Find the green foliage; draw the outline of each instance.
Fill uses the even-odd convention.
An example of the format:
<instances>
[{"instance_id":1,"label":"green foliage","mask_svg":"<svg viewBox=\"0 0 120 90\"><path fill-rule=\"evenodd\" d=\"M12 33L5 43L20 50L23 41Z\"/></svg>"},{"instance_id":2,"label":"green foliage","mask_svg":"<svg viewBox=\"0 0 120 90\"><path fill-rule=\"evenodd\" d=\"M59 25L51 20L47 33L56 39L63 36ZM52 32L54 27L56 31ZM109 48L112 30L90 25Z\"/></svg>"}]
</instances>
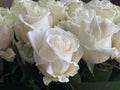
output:
<instances>
[{"instance_id":1,"label":"green foliage","mask_svg":"<svg viewBox=\"0 0 120 90\"><path fill-rule=\"evenodd\" d=\"M80 85L76 85L78 89L79 90L120 90L120 82L96 82L98 83L94 82L96 83L83 83Z\"/></svg>"},{"instance_id":2,"label":"green foliage","mask_svg":"<svg viewBox=\"0 0 120 90\"><path fill-rule=\"evenodd\" d=\"M0 88L3 87L3 90L7 89L5 88L9 88L13 90L19 89L18 90L24 89L29 90L89 90L107 90L105 89L112 90L119 90L120 88L119 83L120 85L120 75L119 64L114 60L109 60L106 62L99 64L94 65L85 63L82 59L79 63L80 68L78 74L77 73L74 77L70 77L70 81L69 83L65 83L53 82L48 85L50 86L45 86L43 82L43 76L39 71L35 64L28 64L30 63L21 64L22 62L16 60L15 62L10 63L4 60L3 59L4 68L3 72L0 76ZM6 87L7 86L9 87Z\"/></svg>"},{"instance_id":3,"label":"green foliage","mask_svg":"<svg viewBox=\"0 0 120 90\"><path fill-rule=\"evenodd\" d=\"M94 64L87 63L87 66L92 75L94 76L94 72L93 74L94 68Z\"/></svg>"}]
</instances>

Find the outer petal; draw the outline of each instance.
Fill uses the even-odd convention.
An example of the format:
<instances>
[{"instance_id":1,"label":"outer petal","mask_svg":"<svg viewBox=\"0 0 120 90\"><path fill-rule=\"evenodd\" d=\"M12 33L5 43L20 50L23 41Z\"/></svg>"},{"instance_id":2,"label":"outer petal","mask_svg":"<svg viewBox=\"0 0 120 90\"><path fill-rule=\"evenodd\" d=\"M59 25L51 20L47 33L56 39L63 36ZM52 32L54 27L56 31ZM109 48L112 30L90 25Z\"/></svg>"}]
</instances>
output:
<instances>
[{"instance_id":1,"label":"outer petal","mask_svg":"<svg viewBox=\"0 0 120 90\"><path fill-rule=\"evenodd\" d=\"M8 49L4 51L0 51L0 57L5 59L6 60L10 62L13 62L15 58L15 51L14 53L13 49L9 48Z\"/></svg>"},{"instance_id":2,"label":"outer petal","mask_svg":"<svg viewBox=\"0 0 120 90\"><path fill-rule=\"evenodd\" d=\"M45 7L47 3L56 1L54 0L39 0L38 3L41 7Z\"/></svg>"},{"instance_id":3,"label":"outer petal","mask_svg":"<svg viewBox=\"0 0 120 90\"><path fill-rule=\"evenodd\" d=\"M6 16L4 15L8 14L9 10L10 9L6 8L0 7L0 12L2 16Z\"/></svg>"},{"instance_id":4,"label":"outer petal","mask_svg":"<svg viewBox=\"0 0 120 90\"><path fill-rule=\"evenodd\" d=\"M34 50L35 50L36 53L38 53L38 50L41 48L43 41L45 33L45 31L43 30L35 30L28 32L28 37L32 45Z\"/></svg>"},{"instance_id":5,"label":"outer petal","mask_svg":"<svg viewBox=\"0 0 120 90\"><path fill-rule=\"evenodd\" d=\"M112 3L108 0L103 0L101 1L97 0L93 0L86 4L86 7L90 8L90 7L95 9L99 9L97 8L102 9L110 9L112 7Z\"/></svg>"},{"instance_id":6,"label":"outer petal","mask_svg":"<svg viewBox=\"0 0 120 90\"><path fill-rule=\"evenodd\" d=\"M33 28L34 30L34 28L24 21L21 15L19 15L18 18L19 18L16 23L15 28L15 32L17 39L21 41L26 42L28 41L27 34L27 32L31 31Z\"/></svg>"},{"instance_id":7,"label":"outer petal","mask_svg":"<svg viewBox=\"0 0 120 90\"><path fill-rule=\"evenodd\" d=\"M79 2L79 0L60 0L61 3L65 5L68 5L74 2Z\"/></svg>"},{"instance_id":8,"label":"outer petal","mask_svg":"<svg viewBox=\"0 0 120 90\"><path fill-rule=\"evenodd\" d=\"M34 30L30 32L28 32L28 36L31 43L35 51L35 59L37 64L45 64L47 62L55 62L53 61L57 60L58 57L57 57L53 51L46 42L45 35L46 31L42 30L38 31L40 30Z\"/></svg>"},{"instance_id":9,"label":"outer petal","mask_svg":"<svg viewBox=\"0 0 120 90\"><path fill-rule=\"evenodd\" d=\"M108 37L108 38L102 41L96 42L96 48L84 48L84 53L83 58L86 62L94 64L103 62L107 60L111 57L111 58L115 58L118 54L119 53L117 49L115 48L111 48L111 37Z\"/></svg>"},{"instance_id":10,"label":"outer petal","mask_svg":"<svg viewBox=\"0 0 120 90\"><path fill-rule=\"evenodd\" d=\"M33 24L32 26L36 28L37 29L43 29L44 30L48 29L52 27L52 16L51 18L50 13L47 14L39 21Z\"/></svg>"},{"instance_id":11,"label":"outer petal","mask_svg":"<svg viewBox=\"0 0 120 90\"><path fill-rule=\"evenodd\" d=\"M8 48L12 42L12 37L11 33L9 29L4 21L4 19L0 14L0 39L1 37L0 42L0 50L4 50Z\"/></svg>"},{"instance_id":12,"label":"outer petal","mask_svg":"<svg viewBox=\"0 0 120 90\"><path fill-rule=\"evenodd\" d=\"M83 9L83 2L72 2L71 4L71 1L69 5L66 6L68 7L67 11L68 15L71 15L75 13L76 9Z\"/></svg>"},{"instance_id":13,"label":"outer petal","mask_svg":"<svg viewBox=\"0 0 120 90\"><path fill-rule=\"evenodd\" d=\"M120 64L120 35L120 31L118 32L117 33L113 35L112 40L112 47L118 48L117 49L119 52L119 53L116 57L116 59Z\"/></svg>"},{"instance_id":14,"label":"outer petal","mask_svg":"<svg viewBox=\"0 0 120 90\"><path fill-rule=\"evenodd\" d=\"M77 24L69 20L65 21L61 21L58 25L58 26L67 31L69 31L76 35L77 36L79 36L79 30L80 26Z\"/></svg>"},{"instance_id":15,"label":"outer petal","mask_svg":"<svg viewBox=\"0 0 120 90\"><path fill-rule=\"evenodd\" d=\"M90 22L93 23L95 25L94 23L96 23L100 26L98 26L101 31L100 34L101 32L100 36L101 34L101 39L108 37L119 31L119 26L118 26L115 24L110 20L106 18L98 17L96 17L96 21ZM95 30L96 29L92 28L92 24L91 23L91 28ZM95 31L94 30L94 32L95 32ZM95 34L94 33L94 35L95 35Z\"/></svg>"},{"instance_id":16,"label":"outer petal","mask_svg":"<svg viewBox=\"0 0 120 90\"><path fill-rule=\"evenodd\" d=\"M43 17L43 18L32 24L31 24L28 22L26 22L21 14L19 15L18 20L16 23L16 27L15 25L16 29L16 34L17 38L25 42L29 41L28 40L27 36L27 32L31 30L36 29L40 30L41 29L45 30L51 27L52 27L52 22L50 14L48 12L48 14Z\"/></svg>"},{"instance_id":17,"label":"outer petal","mask_svg":"<svg viewBox=\"0 0 120 90\"><path fill-rule=\"evenodd\" d=\"M66 7L61 4L62 3L56 2L50 2L45 6L48 7L50 11L53 18L53 25L55 25L60 21L65 19L66 17Z\"/></svg>"},{"instance_id":18,"label":"outer petal","mask_svg":"<svg viewBox=\"0 0 120 90\"><path fill-rule=\"evenodd\" d=\"M117 6L112 4L109 0L101 0L103 1L97 0L92 0L92 1L86 4L85 7L85 8L90 9L94 9L95 10L97 15L100 16L104 16L102 17L108 18L112 20L114 20L117 16L118 18L119 13L119 10L117 10Z\"/></svg>"},{"instance_id":19,"label":"outer petal","mask_svg":"<svg viewBox=\"0 0 120 90\"><path fill-rule=\"evenodd\" d=\"M101 18L101 20L99 20L100 18L99 18L97 22L95 21L96 23L94 24L94 21L93 22L91 22L92 27L90 28L90 32L88 33L88 36L86 36L87 34L85 35L86 34L81 32L79 38L80 38L80 43L82 41L84 42L83 40L85 40L81 37L82 36L81 34L83 34L84 36L83 37L85 36L91 38L91 36L95 39L92 40L92 42L90 41L90 39L87 39L88 40L88 42L91 42L91 43L87 43L85 44L85 43L82 43L83 47L86 48L84 49L84 54L83 57L85 61L94 64L94 63L100 63L106 61L109 57L116 57L118 55L118 51L115 48L111 48L111 45L112 43L111 43L111 38L113 34L116 33L119 29L117 26L113 24L112 22L106 19L105 19L104 20ZM93 27L94 25L96 28ZM96 30L99 30L96 32ZM93 31L91 32L91 30ZM111 30L110 32L109 30ZM94 41L94 43L92 43ZM97 23L97 25L96 24ZM109 26L109 25L111 25ZM111 28L109 29L109 28ZM98 36L100 36L98 37ZM88 30L89 31L89 30ZM95 30L95 31L94 31ZM87 45L86 45L87 44Z\"/></svg>"},{"instance_id":20,"label":"outer petal","mask_svg":"<svg viewBox=\"0 0 120 90\"><path fill-rule=\"evenodd\" d=\"M38 66L40 70L45 76L43 79L44 83L47 85L52 81L67 82L69 81L68 77L70 76L74 76L77 72L79 68L77 64L73 63L71 63L63 62L62 60L58 61L60 60L57 61L53 63L48 65L49 64L41 64L43 65L38 64L37 66ZM57 69L56 67L57 65Z\"/></svg>"},{"instance_id":21,"label":"outer petal","mask_svg":"<svg viewBox=\"0 0 120 90\"><path fill-rule=\"evenodd\" d=\"M47 29L51 27L52 27L52 18L48 9L46 8L40 7L37 2L31 1L32 0L28 0L22 1L24 0L18 0L20 1L16 1L15 3L16 4L12 6L11 9L13 15L16 19L18 16L18 20L17 20L15 25L14 26L16 30L15 29L16 35L18 40L20 40L24 42L28 42L27 33L29 31L35 29L39 29L37 30L43 29Z\"/></svg>"}]
</instances>

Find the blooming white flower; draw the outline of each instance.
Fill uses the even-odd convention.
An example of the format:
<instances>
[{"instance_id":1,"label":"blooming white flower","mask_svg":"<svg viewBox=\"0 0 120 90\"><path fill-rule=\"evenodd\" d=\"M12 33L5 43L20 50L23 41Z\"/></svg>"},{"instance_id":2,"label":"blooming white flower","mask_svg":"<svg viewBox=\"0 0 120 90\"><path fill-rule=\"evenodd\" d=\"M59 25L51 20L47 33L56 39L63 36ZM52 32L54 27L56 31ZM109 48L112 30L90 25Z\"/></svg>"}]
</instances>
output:
<instances>
[{"instance_id":1,"label":"blooming white flower","mask_svg":"<svg viewBox=\"0 0 120 90\"><path fill-rule=\"evenodd\" d=\"M48 8L50 12L53 19L53 25L57 25L59 21L66 19L66 11L67 7L62 4L61 2L53 0L44 0L46 1L41 0L43 1L39 0L39 4L40 6Z\"/></svg>"},{"instance_id":2,"label":"blooming white flower","mask_svg":"<svg viewBox=\"0 0 120 90\"><path fill-rule=\"evenodd\" d=\"M52 18L51 18L49 10L45 8L40 7L37 2L31 1L27 1L23 3L21 2L22 3L18 3L18 5L22 4L24 5L20 7L23 8L23 9L19 11L18 18L18 19L15 25L16 31L16 33L17 39L22 41L23 42L27 42L28 40L27 36L27 32L31 30L36 29L41 30L39 29L44 29L44 30L49 28L52 27ZM11 8L14 10L14 8L17 8L15 7ZM18 9L20 8L19 6ZM18 2L20 2L19 0Z\"/></svg>"},{"instance_id":3,"label":"blooming white flower","mask_svg":"<svg viewBox=\"0 0 120 90\"><path fill-rule=\"evenodd\" d=\"M47 2L55 2L55 0L38 0L39 5L42 7L47 7L45 6L49 3Z\"/></svg>"},{"instance_id":4,"label":"blooming white flower","mask_svg":"<svg viewBox=\"0 0 120 90\"><path fill-rule=\"evenodd\" d=\"M112 48L112 38L111 40L112 35L118 31L119 29L113 22L108 19L103 18L99 17L95 17L89 25L91 25L87 28L82 27L81 29L84 30L88 30L86 34L86 32L82 32L85 33L81 35L80 33L79 38L82 44L84 49L84 53L83 58L86 62L94 64L96 63L100 63L105 61L109 59L111 56L111 58L115 58L118 54L118 52L116 48ZM88 41L87 42L87 39L85 43L82 39L85 39L83 38L87 37ZM80 32L81 34L81 31Z\"/></svg>"},{"instance_id":5,"label":"blooming white flower","mask_svg":"<svg viewBox=\"0 0 120 90\"><path fill-rule=\"evenodd\" d=\"M61 3L65 5L68 5L72 3L79 2L79 0L60 0Z\"/></svg>"},{"instance_id":6,"label":"blooming white flower","mask_svg":"<svg viewBox=\"0 0 120 90\"><path fill-rule=\"evenodd\" d=\"M2 16L0 14L0 39L1 37L0 42L0 50L4 50L8 48L10 45L12 41L12 37L10 33L10 31L5 22Z\"/></svg>"},{"instance_id":7,"label":"blooming white flower","mask_svg":"<svg viewBox=\"0 0 120 90\"><path fill-rule=\"evenodd\" d=\"M102 1L98 0L91 0L89 3L85 4L84 3L84 8L90 9L94 9L96 11L96 15L111 19L113 21L116 23L117 23L118 19L119 17L120 19L120 7L115 5L110 2L110 0L100 0Z\"/></svg>"},{"instance_id":8,"label":"blooming white flower","mask_svg":"<svg viewBox=\"0 0 120 90\"><path fill-rule=\"evenodd\" d=\"M118 49L119 53L116 58L116 62L117 60L120 64L120 31L118 32L117 33L113 35L112 40L112 47L114 47Z\"/></svg>"},{"instance_id":9,"label":"blooming white flower","mask_svg":"<svg viewBox=\"0 0 120 90\"><path fill-rule=\"evenodd\" d=\"M7 60L8 61L13 61L14 59L15 54L11 48L10 50L10 47L13 41L13 36L12 38L13 35L12 26L9 25L11 25L9 21L10 21L8 17L9 13L9 10L6 8L0 8L0 12L1 10L0 15L0 57L1 57ZM6 20L7 18L7 22Z\"/></svg>"},{"instance_id":10,"label":"blooming white flower","mask_svg":"<svg viewBox=\"0 0 120 90\"><path fill-rule=\"evenodd\" d=\"M83 58L87 63L93 63L91 64L99 63L103 62L107 60L111 57L112 58L116 57L118 54L118 52L116 48L112 48L112 44L111 39L112 35L118 31L119 29L120 28L116 25L110 20L109 19L97 16L95 16L92 20L88 20L84 19L82 20L77 17L73 19L73 18L70 20L66 21L61 24L64 29L70 30L70 31L78 36L80 43L83 48L84 53Z\"/></svg>"},{"instance_id":11,"label":"blooming white flower","mask_svg":"<svg viewBox=\"0 0 120 90\"><path fill-rule=\"evenodd\" d=\"M105 11L110 10L111 3L105 3L109 1L96 1L94 0L87 4L82 4L81 6L77 7L73 6L76 4L70 5L69 4L68 15L67 20L63 21L60 22L58 26L59 26L65 29L70 31L76 35L78 36L81 46L83 46L84 56L83 54L83 59L88 63L93 63L91 64L100 63L105 61L110 57L116 57L118 55L118 51L114 48L112 48L111 43L112 45L111 39L112 35L118 31L119 29L119 27L113 23L114 19L112 17L116 18L113 16L115 15L109 16L105 16L102 14L108 15L110 15L104 12ZM99 12L101 9L101 13L98 14L98 10ZM112 11L115 11L115 9L112 9ZM117 15L115 12L113 13ZM103 9L103 13L102 11ZM105 4L107 5L104 5ZM97 16L98 15L100 16Z\"/></svg>"},{"instance_id":12,"label":"blooming white flower","mask_svg":"<svg viewBox=\"0 0 120 90\"><path fill-rule=\"evenodd\" d=\"M92 21L92 20L96 15L96 14L95 10L90 10L82 8L80 4L80 7L76 8L78 7L74 7L74 10L73 8L72 10L73 6L71 6L75 4L73 4L68 7L70 8L68 11L68 13L67 20L61 21L62 22L58 23L58 27L59 26L65 29L66 31L66 29L70 31L76 35L79 36L79 27L80 27L82 22L84 21L88 22L88 23Z\"/></svg>"},{"instance_id":13,"label":"blooming white flower","mask_svg":"<svg viewBox=\"0 0 120 90\"><path fill-rule=\"evenodd\" d=\"M78 39L71 33L69 32L67 32L62 29L58 27L54 27L56 28L52 28L46 31L43 30L39 31L40 30L35 30L28 32L28 36L31 43L33 47L34 51L34 56L37 67L38 67L42 74L46 75L45 76L43 79L45 84L47 85L52 81L67 82L69 81L68 77L70 76L74 76L77 72L79 68L78 64L77 64L82 56L83 52L81 51L83 50L79 51L80 47Z\"/></svg>"},{"instance_id":14,"label":"blooming white flower","mask_svg":"<svg viewBox=\"0 0 120 90\"><path fill-rule=\"evenodd\" d=\"M84 4L82 1L78 1L80 2L72 2L68 5L67 6L68 10L67 8L67 12L68 16L74 15L78 15L76 14L80 11L85 11L83 10L84 6L83 8Z\"/></svg>"},{"instance_id":15,"label":"blooming white flower","mask_svg":"<svg viewBox=\"0 0 120 90\"><path fill-rule=\"evenodd\" d=\"M52 18L50 14L50 12L47 8L43 7L40 7L37 2L35 2L31 0L14 0L13 6L10 9L12 13L14 21L15 21L14 27L15 31L16 39L17 37L18 41L16 44L17 48L22 59L23 63L26 62L33 63L34 61L33 56L33 52L32 47L27 43L29 43L27 35L27 31L28 32L34 29L40 30L41 29L45 30L52 27Z\"/></svg>"},{"instance_id":16,"label":"blooming white flower","mask_svg":"<svg viewBox=\"0 0 120 90\"><path fill-rule=\"evenodd\" d=\"M4 16L7 14L8 14L9 10L10 9L6 8L0 7L0 13L3 17Z\"/></svg>"}]
</instances>

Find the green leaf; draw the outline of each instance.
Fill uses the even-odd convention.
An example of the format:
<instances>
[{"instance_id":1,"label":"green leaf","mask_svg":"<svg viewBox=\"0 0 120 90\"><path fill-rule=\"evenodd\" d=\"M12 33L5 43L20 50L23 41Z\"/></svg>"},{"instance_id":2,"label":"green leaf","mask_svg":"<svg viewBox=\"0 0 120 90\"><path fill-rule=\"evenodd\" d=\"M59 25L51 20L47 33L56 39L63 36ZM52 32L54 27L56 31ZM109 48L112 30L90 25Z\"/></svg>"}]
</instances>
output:
<instances>
[{"instance_id":1,"label":"green leaf","mask_svg":"<svg viewBox=\"0 0 120 90\"><path fill-rule=\"evenodd\" d=\"M76 74L76 75L70 78L70 82L73 83L81 84L79 83L81 83L81 79L79 74Z\"/></svg>"},{"instance_id":2,"label":"green leaf","mask_svg":"<svg viewBox=\"0 0 120 90\"><path fill-rule=\"evenodd\" d=\"M5 81L2 79L0 79L0 83L3 83Z\"/></svg>"},{"instance_id":3,"label":"green leaf","mask_svg":"<svg viewBox=\"0 0 120 90\"><path fill-rule=\"evenodd\" d=\"M69 82L68 83L64 82L66 83L55 82L51 82L47 87L48 88L42 89L40 90L71 90L71 86Z\"/></svg>"},{"instance_id":4,"label":"green leaf","mask_svg":"<svg viewBox=\"0 0 120 90\"><path fill-rule=\"evenodd\" d=\"M11 73L14 74L19 66L17 66L19 65L15 62L10 65L11 69Z\"/></svg>"},{"instance_id":5,"label":"green leaf","mask_svg":"<svg viewBox=\"0 0 120 90\"><path fill-rule=\"evenodd\" d=\"M94 72L93 74L94 68L94 64L87 63L87 66L92 75L94 76Z\"/></svg>"},{"instance_id":6,"label":"green leaf","mask_svg":"<svg viewBox=\"0 0 120 90\"><path fill-rule=\"evenodd\" d=\"M17 84L9 82L6 82L1 84L0 82L0 86L1 90L33 90L33 89L28 87L25 85L21 84Z\"/></svg>"},{"instance_id":7,"label":"green leaf","mask_svg":"<svg viewBox=\"0 0 120 90\"><path fill-rule=\"evenodd\" d=\"M36 85L34 85L33 88L33 90L42 90Z\"/></svg>"},{"instance_id":8,"label":"green leaf","mask_svg":"<svg viewBox=\"0 0 120 90\"><path fill-rule=\"evenodd\" d=\"M110 78L112 71L112 69L101 64L97 65L96 65L94 69L94 73L95 77L94 77L93 81L97 82L100 81L98 82L108 81Z\"/></svg>"},{"instance_id":9,"label":"green leaf","mask_svg":"<svg viewBox=\"0 0 120 90\"><path fill-rule=\"evenodd\" d=\"M76 85L76 87L77 89L75 90L120 90L120 82L97 82L95 83L82 83L79 85L80 84Z\"/></svg>"},{"instance_id":10,"label":"green leaf","mask_svg":"<svg viewBox=\"0 0 120 90\"><path fill-rule=\"evenodd\" d=\"M29 80L29 84L28 82L26 86L33 89L34 90L42 90L35 84L34 80Z\"/></svg>"},{"instance_id":11,"label":"green leaf","mask_svg":"<svg viewBox=\"0 0 120 90\"><path fill-rule=\"evenodd\" d=\"M111 81L120 81L120 69L114 68L111 75L110 80Z\"/></svg>"},{"instance_id":12,"label":"green leaf","mask_svg":"<svg viewBox=\"0 0 120 90\"><path fill-rule=\"evenodd\" d=\"M74 90L76 90L76 86L75 88L76 84L78 85L81 84L81 79L79 74L76 74L75 76L70 79L70 83L72 88L74 88Z\"/></svg>"},{"instance_id":13,"label":"green leaf","mask_svg":"<svg viewBox=\"0 0 120 90\"><path fill-rule=\"evenodd\" d=\"M4 69L4 64L2 59L0 57L0 74L2 74Z\"/></svg>"},{"instance_id":14,"label":"green leaf","mask_svg":"<svg viewBox=\"0 0 120 90\"><path fill-rule=\"evenodd\" d=\"M21 81L24 82L29 82L30 79L31 81L31 70L29 69L31 69L28 64L24 64L22 68L22 77Z\"/></svg>"}]
</instances>

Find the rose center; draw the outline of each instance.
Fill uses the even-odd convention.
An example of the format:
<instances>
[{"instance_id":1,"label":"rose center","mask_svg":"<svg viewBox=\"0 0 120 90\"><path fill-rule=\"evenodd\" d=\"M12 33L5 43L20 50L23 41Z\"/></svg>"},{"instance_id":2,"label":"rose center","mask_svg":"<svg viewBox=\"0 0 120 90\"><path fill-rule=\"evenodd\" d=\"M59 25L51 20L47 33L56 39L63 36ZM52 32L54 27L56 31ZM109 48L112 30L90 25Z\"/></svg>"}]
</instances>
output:
<instances>
[{"instance_id":1,"label":"rose center","mask_svg":"<svg viewBox=\"0 0 120 90\"><path fill-rule=\"evenodd\" d=\"M50 43L53 47L59 49L61 51L65 51L63 52L67 51L71 51L70 50L72 47L72 43L68 37L62 36L55 36L51 38Z\"/></svg>"}]
</instances>

